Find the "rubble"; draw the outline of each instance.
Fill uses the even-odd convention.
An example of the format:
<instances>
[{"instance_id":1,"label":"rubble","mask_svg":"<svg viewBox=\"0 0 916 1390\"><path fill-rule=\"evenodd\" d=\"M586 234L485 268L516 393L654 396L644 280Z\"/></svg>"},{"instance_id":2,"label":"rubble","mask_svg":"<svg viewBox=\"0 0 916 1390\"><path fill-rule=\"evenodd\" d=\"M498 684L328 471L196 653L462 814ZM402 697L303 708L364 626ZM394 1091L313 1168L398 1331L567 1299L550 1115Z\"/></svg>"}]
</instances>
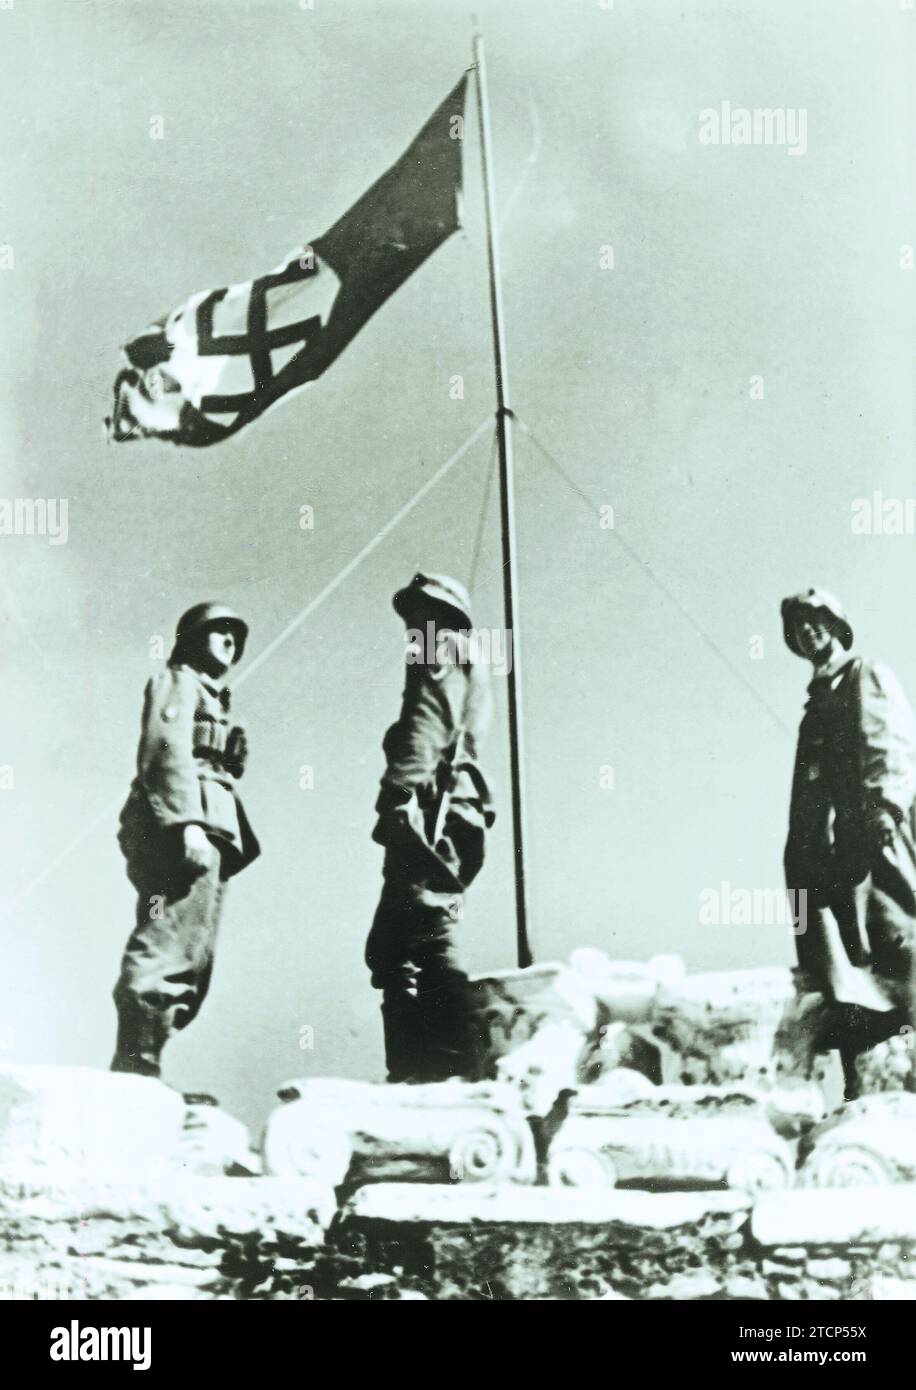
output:
<instances>
[{"instance_id":1,"label":"rubble","mask_svg":"<svg viewBox=\"0 0 916 1390\"><path fill-rule=\"evenodd\" d=\"M746 970L689 975L677 958L660 957L646 965L616 962L591 949L558 963L484 976L476 981L483 1024L476 1081L387 1086L337 1079L296 1079L283 1084L257 1152L244 1126L216 1106L186 1100L156 1080L79 1068L7 1066L0 1069L0 1296L11 1298L358 1300L773 1299L910 1298L916 1283L916 1101L896 1038L871 1059L872 1093L827 1117L816 1050L823 1000L795 993L790 971Z\"/></svg>"}]
</instances>

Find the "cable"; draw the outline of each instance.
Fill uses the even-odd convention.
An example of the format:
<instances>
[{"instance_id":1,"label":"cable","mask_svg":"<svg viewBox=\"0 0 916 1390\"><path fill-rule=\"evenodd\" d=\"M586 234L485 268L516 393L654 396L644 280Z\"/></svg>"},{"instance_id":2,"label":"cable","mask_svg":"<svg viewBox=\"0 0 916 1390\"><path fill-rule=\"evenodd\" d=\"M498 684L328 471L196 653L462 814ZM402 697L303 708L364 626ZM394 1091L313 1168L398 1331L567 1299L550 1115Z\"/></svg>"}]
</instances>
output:
<instances>
[{"instance_id":1,"label":"cable","mask_svg":"<svg viewBox=\"0 0 916 1390\"><path fill-rule=\"evenodd\" d=\"M244 670L233 684L233 689L239 688L321 605L378 546L470 449L490 426L491 422L487 418L414 495L358 553L316 597L309 602Z\"/></svg>"},{"instance_id":2,"label":"cable","mask_svg":"<svg viewBox=\"0 0 916 1390\"><path fill-rule=\"evenodd\" d=\"M721 649L677 596L642 558L615 526L613 530L614 537L630 557L680 612L706 644L767 712L781 730L793 737L794 733L741 671ZM514 420L544 458L588 508L593 515L600 515L600 510L589 498L527 425L515 413Z\"/></svg>"},{"instance_id":3,"label":"cable","mask_svg":"<svg viewBox=\"0 0 916 1390\"><path fill-rule=\"evenodd\" d=\"M233 683L234 690L243 684L357 568L455 465L491 426L489 417L472 433L411 498L332 580L286 626L243 671ZM101 810L58 853L0 912L0 919L7 917L39 886L106 820L119 808L124 798L120 796Z\"/></svg>"}]
</instances>

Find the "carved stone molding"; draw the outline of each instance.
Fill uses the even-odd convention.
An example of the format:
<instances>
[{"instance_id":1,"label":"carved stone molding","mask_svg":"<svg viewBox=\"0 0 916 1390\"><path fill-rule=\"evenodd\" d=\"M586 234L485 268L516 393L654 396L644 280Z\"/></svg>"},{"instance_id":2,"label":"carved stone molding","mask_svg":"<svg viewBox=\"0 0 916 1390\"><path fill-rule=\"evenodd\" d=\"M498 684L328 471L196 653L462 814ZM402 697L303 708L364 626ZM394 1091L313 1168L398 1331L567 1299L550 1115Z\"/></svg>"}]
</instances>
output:
<instances>
[{"instance_id":1,"label":"carved stone molding","mask_svg":"<svg viewBox=\"0 0 916 1390\"><path fill-rule=\"evenodd\" d=\"M795 1159L792 1149L773 1129L758 1096L724 1088L661 1087L646 1096L620 1103L606 1097L603 1087L583 1088L571 1099L568 1115L551 1142L547 1162L548 1183L558 1186L613 1186L622 1182L651 1187L682 1184L725 1185L750 1192L790 1187L794 1180Z\"/></svg>"},{"instance_id":2,"label":"carved stone molding","mask_svg":"<svg viewBox=\"0 0 916 1390\"><path fill-rule=\"evenodd\" d=\"M862 1187L911 1182L916 1178L916 1096L904 1091L864 1097L849 1103L813 1131L804 1145L804 1160L799 1183L810 1188Z\"/></svg>"},{"instance_id":3,"label":"carved stone molding","mask_svg":"<svg viewBox=\"0 0 916 1390\"><path fill-rule=\"evenodd\" d=\"M366 1082L306 1080L289 1083L280 1090L287 1102L269 1116L264 1142L264 1159L268 1173L311 1176L338 1186L345 1182L390 1180L533 1183L537 1170L533 1136L515 1089L498 1083L467 1083L455 1081L425 1085L374 1085Z\"/></svg>"}]
</instances>

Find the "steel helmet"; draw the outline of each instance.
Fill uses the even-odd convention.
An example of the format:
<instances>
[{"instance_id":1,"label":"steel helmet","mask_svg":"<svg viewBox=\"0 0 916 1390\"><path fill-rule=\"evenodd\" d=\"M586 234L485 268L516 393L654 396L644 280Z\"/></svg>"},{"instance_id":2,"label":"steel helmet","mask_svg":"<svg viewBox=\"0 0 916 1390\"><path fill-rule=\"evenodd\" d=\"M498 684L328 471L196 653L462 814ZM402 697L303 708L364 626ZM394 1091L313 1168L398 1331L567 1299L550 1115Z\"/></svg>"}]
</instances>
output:
<instances>
[{"instance_id":1,"label":"steel helmet","mask_svg":"<svg viewBox=\"0 0 916 1390\"><path fill-rule=\"evenodd\" d=\"M782 600L781 609L785 642L794 654L803 656L796 642L795 623L800 613L805 610L820 610L825 612L834 620L836 637L847 652L853 644L853 632L842 604L834 595L823 589L813 587Z\"/></svg>"},{"instance_id":2,"label":"steel helmet","mask_svg":"<svg viewBox=\"0 0 916 1390\"><path fill-rule=\"evenodd\" d=\"M196 634L217 624L225 624L231 628L236 640L235 664L242 658L248 634L247 624L227 605L215 602L204 602L193 606L183 614L177 625L171 661L180 660L185 654L189 643Z\"/></svg>"},{"instance_id":3,"label":"steel helmet","mask_svg":"<svg viewBox=\"0 0 916 1390\"><path fill-rule=\"evenodd\" d=\"M405 619L417 610L431 607L444 608L452 615L457 615L466 627L472 627L471 603L468 591L460 582L446 575L417 572L408 585L398 590L393 597L393 607L400 617Z\"/></svg>"}]
</instances>

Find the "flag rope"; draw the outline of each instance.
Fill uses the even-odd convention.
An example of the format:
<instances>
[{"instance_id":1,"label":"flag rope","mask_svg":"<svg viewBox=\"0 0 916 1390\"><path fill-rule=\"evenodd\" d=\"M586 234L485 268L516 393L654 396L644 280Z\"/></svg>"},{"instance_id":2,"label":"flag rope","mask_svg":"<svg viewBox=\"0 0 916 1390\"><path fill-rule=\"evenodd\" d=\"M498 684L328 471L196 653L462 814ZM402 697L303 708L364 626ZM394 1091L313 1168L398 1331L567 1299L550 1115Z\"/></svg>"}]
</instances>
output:
<instances>
[{"instance_id":1,"label":"flag rope","mask_svg":"<svg viewBox=\"0 0 916 1390\"><path fill-rule=\"evenodd\" d=\"M413 496L330 582L286 626L243 671L233 684L233 689L239 688L341 585L458 462L491 426L491 420L487 419L470 435Z\"/></svg>"},{"instance_id":2,"label":"flag rope","mask_svg":"<svg viewBox=\"0 0 916 1390\"><path fill-rule=\"evenodd\" d=\"M678 597L614 526L611 532L622 548L679 611L703 641L767 712L780 729L792 736L793 732L757 689L723 651ZM592 514L600 514L600 509L578 485L554 456L520 417L514 413L515 422L544 458L573 492L579 497Z\"/></svg>"},{"instance_id":3,"label":"flag rope","mask_svg":"<svg viewBox=\"0 0 916 1390\"><path fill-rule=\"evenodd\" d=\"M53 859L7 904L0 911L0 920L9 917L46 879L50 877L63 862L106 820L110 817L123 801L123 797L119 796L116 800L107 805L63 847Z\"/></svg>"},{"instance_id":4,"label":"flag rope","mask_svg":"<svg viewBox=\"0 0 916 1390\"><path fill-rule=\"evenodd\" d=\"M418 490L413 496L358 553L286 626L243 671L233 684L235 690L274 653L344 582L355 570L465 455L493 424L487 417ZM0 910L0 919L7 918L105 821L121 806L124 797L120 795L103 807L13 899Z\"/></svg>"}]
</instances>

